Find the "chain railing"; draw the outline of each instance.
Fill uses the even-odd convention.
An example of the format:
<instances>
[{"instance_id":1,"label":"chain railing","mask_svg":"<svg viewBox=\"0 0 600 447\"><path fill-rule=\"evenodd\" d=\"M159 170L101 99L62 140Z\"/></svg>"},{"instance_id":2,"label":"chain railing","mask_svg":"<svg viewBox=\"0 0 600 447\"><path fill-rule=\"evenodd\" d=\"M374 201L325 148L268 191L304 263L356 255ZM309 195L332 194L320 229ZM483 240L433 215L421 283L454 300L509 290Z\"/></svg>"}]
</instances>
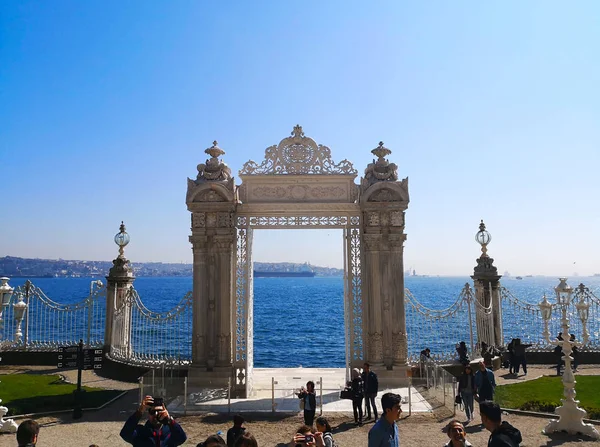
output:
<instances>
[{"instance_id":1,"label":"chain railing","mask_svg":"<svg viewBox=\"0 0 600 447\"><path fill-rule=\"evenodd\" d=\"M106 288L100 280L91 281L89 295L81 301L71 304L61 304L49 298L44 292L28 280L24 285L16 287L10 301L3 308L1 329L4 350L26 350L37 351L56 350L59 346L76 345L81 338L87 347L98 347L103 345L105 318L105 298Z\"/></svg>"},{"instance_id":2,"label":"chain railing","mask_svg":"<svg viewBox=\"0 0 600 447\"><path fill-rule=\"evenodd\" d=\"M192 292L188 292L175 307L165 312L157 312L149 310L142 302L135 288L129 288L122 304L114 312L111 348L109 355L112 359L132 364L155 367L164 364L170 366L187 365L191 360L192 318Z\"/></svg>"},{"instance_id":3,"label":"chain railing","mask_svg":"<svg viewBox=\"0 0 600 447\"><path fill-rule=\"evenodd\" d=\"M514 338L519 338L525 343L533 345L531 349L544 350L554 349L554 345L548 344L543 334L544 328L544 322L539 303L530 303L520 299L504 287L500 287L500 291L503 322L504 344L509 343ZM600 300L585 284L581 284L573 290L573 295L567 309L572 333L577 334L582 334L582 322L578 314L577 305L582 302L589 305L589 315L586 322L589 335L589 339L585 349L590 350L600 350ZM548 333L554 338L562 331L561 322L561 316L562 306L554 303L551 308L551 316L548 321Z\"/></svg>"},{"instance_id":4,"label":"chain railing","mask_svg":"<svg viewBox=\"0 0 600 447\"><path fill-rule=\"evenodd\" d=\"M456 301L450 306L444 309L433 309L426 307L419 302L407 288L405 292L405 307L408 342L408 355L411 362L416 363L419 359L419 352L426 347L430 348L432 358L436 361L446 361L457 358L456 345L463 340L469 348L472 357L480 354L480 341L477 334L479 325L480 336L483 341L492 330L492 303L487 307L480 304L476 299L472 288L466 283Z\"/></svg>"}]
</instances>

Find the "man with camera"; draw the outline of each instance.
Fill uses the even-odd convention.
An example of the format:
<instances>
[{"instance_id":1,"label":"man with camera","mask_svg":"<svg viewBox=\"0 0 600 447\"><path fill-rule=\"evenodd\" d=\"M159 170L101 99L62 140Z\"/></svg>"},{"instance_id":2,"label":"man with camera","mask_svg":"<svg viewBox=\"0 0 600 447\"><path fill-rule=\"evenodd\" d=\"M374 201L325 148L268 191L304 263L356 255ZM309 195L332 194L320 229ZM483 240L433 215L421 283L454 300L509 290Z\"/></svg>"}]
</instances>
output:
<instances>
[{"instance_id":1,"label":"man with camera","mask_svg":"<svg viewBox=\"0 0 600 447\"><path fill-rule=\"evenodd\" d=\"M162 398L154 398L150 396L146 396L135 413L129 417L120 433L121 438L135 447L175 447L181 445L186 441L187 437L182 428L169 414ZM147 411L148 419L144 425L137 423Z\"/></svg>"}]
</instances>

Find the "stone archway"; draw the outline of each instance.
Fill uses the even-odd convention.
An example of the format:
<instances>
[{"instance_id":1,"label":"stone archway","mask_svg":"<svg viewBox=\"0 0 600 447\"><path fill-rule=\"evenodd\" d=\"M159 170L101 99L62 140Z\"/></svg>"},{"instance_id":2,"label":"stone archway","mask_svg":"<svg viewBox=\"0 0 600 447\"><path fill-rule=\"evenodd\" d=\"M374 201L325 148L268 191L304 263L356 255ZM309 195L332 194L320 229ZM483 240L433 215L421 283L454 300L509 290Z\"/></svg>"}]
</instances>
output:
<instances>
[{"instance_id":1,"label":"stone archway","mask_svg":"<svg viewBox=\"0 0 600 447\"><path fill-rule=\"evenodd\" d=\"M354 181L358 172L347 159L335 164L330 149L305 136L300 126L295 126L290 136L265 150L265 159L259 164L249 160L240 171L241 183L236 189L229 168L218 158L225 153L215 144L204 152L212 156L205 164L199 164L197 180L188 179L187 205L192 214L192 242L194 257L194 314L191 383L217 383L225 377L231 377L238 396L246 396L252 387L253 341L252 236L255 229L343 228L345 253L345 295L344 300L347 367L362 366L363 361L370 361L384 385L403 381L407 356L403 270L404 214L409 202L407 178L398 182L397 166L384 158L391 153L382 143L371 152L379 158L368 165L359 186Z\"/></svg>"}]
</instances>

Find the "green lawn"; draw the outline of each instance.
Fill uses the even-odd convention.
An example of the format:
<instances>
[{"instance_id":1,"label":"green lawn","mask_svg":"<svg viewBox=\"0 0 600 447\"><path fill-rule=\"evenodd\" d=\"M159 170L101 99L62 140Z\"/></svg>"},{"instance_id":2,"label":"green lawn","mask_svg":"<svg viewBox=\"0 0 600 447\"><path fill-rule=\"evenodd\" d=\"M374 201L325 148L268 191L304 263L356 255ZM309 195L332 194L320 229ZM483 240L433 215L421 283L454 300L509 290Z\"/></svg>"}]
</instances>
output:
<instances>
[{"instance_id":1,"label":"green lawn","mask_svg":"<svg viewBox=\"0 0 600 447\"><path fill-rule=\"evenodd\" d=\"M561 377L542 377L535 380L500 386L496 387L495 399L502 407L507 408L520 409L536 411L552 412L554 407L562 405L560 399L563 398L563 388ZM580 401L580 406L588 411L588 417L596 419L600 418L600 376L576 376L576 399Z\"/></svg>"},{"instance_id":2,"label":"green lawn","mask_svg":"<svg viewBox=\"0 0 600 447\"><path fill-rule=\"evenodd\" d=\"M0 405L8 407L10 415L52 411L68 409L73 408L74 398L73 392L76 388L76 385L64 382L58 375L18 374L10 374L8 375L0 375L0 397L2 401ZM99 388L81 387L86 390L84 394L83 407L97 407L118 395L121 391L97 389Z\"/></svg>"}]
</instances>

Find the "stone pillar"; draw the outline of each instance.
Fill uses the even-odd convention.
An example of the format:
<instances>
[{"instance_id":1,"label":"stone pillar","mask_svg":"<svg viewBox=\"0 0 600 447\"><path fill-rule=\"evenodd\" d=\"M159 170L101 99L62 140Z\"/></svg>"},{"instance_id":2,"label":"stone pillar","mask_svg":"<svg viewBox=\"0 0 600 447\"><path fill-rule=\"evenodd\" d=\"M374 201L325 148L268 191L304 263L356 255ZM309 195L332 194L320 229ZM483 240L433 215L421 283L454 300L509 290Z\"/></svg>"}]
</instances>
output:
<instances>
[{"instance_id":1,"label":"stone pillar","mask_svg":"<svg viewBox=\"0 0 600 447\"><path fill-rule=\"evenodd\" d=\"M119 233L115 236L115 242L120 246L119 255L113 262L113 267L109 270L109 274L106 278L107 282L106 297L106 312L104 342L104 352L109 353L113 345L114 317L116 309L120 309L123 305L130 289L133 287L133 283L135 279L130 262L124 255L124 247L129 241L129 237L125 231L125 226L122 222ZM122 339L116 342L121 346L131 346L131 316L129 313L129 318L124 322L123 331L119 331L123 335Z\"/></svg>"},{"instance_id":2,"label":"stone pillar","mask_svg":"<svg viewBox=\"0 0 600 447\"><path fill-rule=\"evenodd\" d=\"M235 264L236 246L236 233L234 220L236 203L235 189L229 168L217 158L225 153L214 142L212 147L204 151L212 157L203 164L198 165L198 175L196 180L188 179L187 203L188 209L191 213L191 235L189 239L192 245L193 255L193 295L192 362L189 374L191 385L211 385L225 386L233 373L232 336L233 332L232 309L234 297L234 287L233 268Z\"/></svg>"},{"instance_id":3,"label":"stone pillar","mask_svg":"<svg viewBox=\"0 0 600 447\"><path fill-rule=\"evenodd\" d=\"M485 224L481 220L480 229L476 236L476 240L482 245L482 255L476 260L477 265L474 269L473 279L476 299L482 306L487 307L492 303L492 316L491 327L489 327L489 322L483 318L482 311L476 308L475 316L476 314L477 336L478 342L484 342L490 346L503 346L500 289L500 280L501 276L494 265L494 259L487 255L487 244L491 241L491 237L485 228Z\"/></svg>"},{"instance_id":4,"label":"stone pillar","mask_svg":"<svg viewBox=\"0 0 600 447\"><path fill-rule=\"evenodd\" d=\"M408 187L408 178L398 182L397 166L384 158L392 152L381 144L371 152L379 158L371 163L365 171L365 176L361 181L359 201L362 213L363 263L363 326L365 357L378 373L383 384L393 385L404 379L408 353L404 296L403 246L406 236L404 232L405 214L409 202Z\"/></svg>"}]
</instances>

